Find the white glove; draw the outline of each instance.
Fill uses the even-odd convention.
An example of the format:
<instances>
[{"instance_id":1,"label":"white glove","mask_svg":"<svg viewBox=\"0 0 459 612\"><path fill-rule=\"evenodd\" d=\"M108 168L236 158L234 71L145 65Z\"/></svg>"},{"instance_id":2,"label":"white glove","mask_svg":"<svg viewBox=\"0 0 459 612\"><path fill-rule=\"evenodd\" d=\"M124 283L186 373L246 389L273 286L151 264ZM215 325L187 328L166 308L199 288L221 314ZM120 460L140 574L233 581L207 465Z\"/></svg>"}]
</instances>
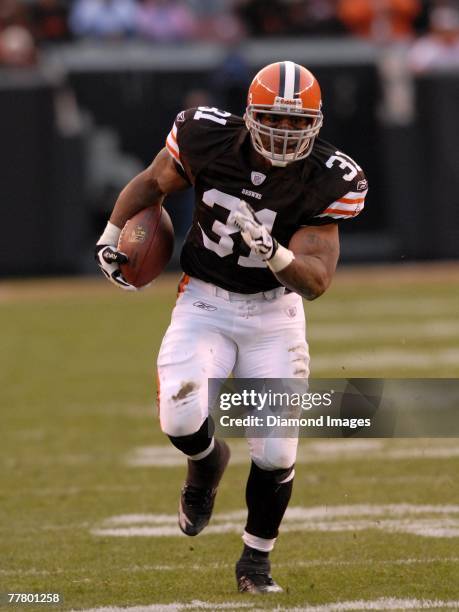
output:
<instances>
[{"instance_id":1,"label":"white glove","mask_svg":"<svg viewBox=\"0 0 459 612\"><path fill-rule=\"evenodd\" d=\"M230 215L229 221L240 228L242 237L245 243L264 261L271 259L277 249L277 241L273 238L265 225L259 221L252 207L246 202L241 200L237 210Z\"/></svg>"},{"instance_id":2,"label":"white glove","mask_svg":"<svg viewBox=\"0 0 459 612\"><path fill-rule=\"evenodd\" d=\"M123 290L134 291L138 289L127 282L123 276L120 269L120 264L128 263L128 257L123 253L117 250L117 243L121 230L112 223L108 222L106 227L96 246L95 253L95 258L102 272L108 280Z\"/></svg>"},{"instance_id":3,"label":"white glove","mask_svg":"<svg viewBox=\"0 0 459 612\"><path fill-rule=\"evenodd\" d=\"M266 262L272 272L279 272L285 268L293 261L294 257L293 252L279 244L275 238L273 238L267 227L258 219L254 210L247 202L241 200L238 207L229 217L229 222L235 225L241 230L241 235L244 241L256 255Z\"/></svg>"}]
</instances>

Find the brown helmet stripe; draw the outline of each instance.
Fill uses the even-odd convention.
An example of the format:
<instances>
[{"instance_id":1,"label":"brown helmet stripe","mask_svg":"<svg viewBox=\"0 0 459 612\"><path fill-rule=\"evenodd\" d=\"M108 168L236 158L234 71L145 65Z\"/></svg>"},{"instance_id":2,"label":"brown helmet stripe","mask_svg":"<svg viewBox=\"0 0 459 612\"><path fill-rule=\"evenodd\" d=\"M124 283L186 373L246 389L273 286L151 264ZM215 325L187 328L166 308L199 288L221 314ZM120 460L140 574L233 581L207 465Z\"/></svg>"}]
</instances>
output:
<instances>
[{"instance_id":1,"label":"brown helmet stripe","mask_svg":"<svg viewBox=\"0 0 459 612\"><path fill-rule=\"evenodd\" d=\"M300 85L300 66L297 64L295 64L295 69L294 90L294 97L299 97Z\"/></svg>"},{"instance_id":2,"label":"brown helmet stripe","mask_svg":"<svg viewBox=\"0 0 459 612\"><path fill-rule=\"evenodd\" d=\"M280 62L279 65L279 71L280 69L279 78L279 94L281 97L285 97L285 62Z\"/></svg>"}]
</instances>

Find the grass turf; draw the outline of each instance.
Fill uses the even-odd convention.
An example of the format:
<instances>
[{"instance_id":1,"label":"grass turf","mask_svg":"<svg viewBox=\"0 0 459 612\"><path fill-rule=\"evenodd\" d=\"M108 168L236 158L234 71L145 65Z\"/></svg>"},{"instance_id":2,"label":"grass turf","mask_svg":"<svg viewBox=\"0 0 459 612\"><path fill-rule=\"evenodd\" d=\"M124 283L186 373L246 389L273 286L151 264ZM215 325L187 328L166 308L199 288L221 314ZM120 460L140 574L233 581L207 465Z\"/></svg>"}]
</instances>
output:
<instances>
[{"instance_id":1,"label":"grass turf","mask_svg":"<svg viewBox=\"0 0 459 612\"><path fill-rule=\"evenodd\" d=\"M63 592L65 609L175 602L248 602L234 590L233 565L240 551L240 536L232 533L188 539L175 537L149 538L112 538L92 535L91 530L110 516L135 513L175 513L183 468L129 467L125 457L136 447L166 443L155 420L155 357L175 299L174 280L167 279L139 295L126 295L101 282L4 283L0 286L2 431L0 486L0 592ZM459 332L455 324L459 310L457 292L451 278L369 274L365 277L344 275L323 298L307 305L314 373L314 356L320 364L316 376L458 377L459 367L453 356L459 349ZM375 530L284 532L273 555L276 579L289 590L257 604L263 608L297 606L386 596L450 600L459 599L458 538L430 537L381 531ZM459 504L457 457L381 460L368 454L364 460L332 460L298 467L292 506L405 503L442 505ZM230 465L220 492L216 513L244 508L243 488L248 466ZM401 352L407 357L404 367L382 366L377 357L384 351ZM351 331L349 338L334 340L330 326ZM387 449L415 445L418 441L386 441ZM361 365L348 366L348 355L364 355ZM424 331L440 321L443 326L441 335ZM399 327L412 328L405 337ZM364 324L368 332L358 334Z\"/></svg>"}]
</instances>

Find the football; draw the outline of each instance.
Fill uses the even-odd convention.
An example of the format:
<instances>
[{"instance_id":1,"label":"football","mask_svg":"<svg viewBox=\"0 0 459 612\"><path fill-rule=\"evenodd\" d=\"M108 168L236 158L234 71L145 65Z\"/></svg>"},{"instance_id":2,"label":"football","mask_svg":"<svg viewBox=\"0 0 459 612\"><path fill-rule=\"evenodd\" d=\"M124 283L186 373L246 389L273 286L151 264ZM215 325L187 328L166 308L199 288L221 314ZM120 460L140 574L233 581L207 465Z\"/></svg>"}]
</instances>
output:
<instances>
[{"instance_id":1,"label":"football","mask_svg":"<svg viewBox=\"0 0 459 612\"><path fill-rule=\"evenodd\" d=\"M138 288L147 285L159 275L170 260L173 251L174 241L174 231L170 216L162 206L154 206L143 210L127 221L120 235L118 243L118 250L126 254L129 260L126 264L119 266L126 281Z\"/></svg>"}]
</instances>

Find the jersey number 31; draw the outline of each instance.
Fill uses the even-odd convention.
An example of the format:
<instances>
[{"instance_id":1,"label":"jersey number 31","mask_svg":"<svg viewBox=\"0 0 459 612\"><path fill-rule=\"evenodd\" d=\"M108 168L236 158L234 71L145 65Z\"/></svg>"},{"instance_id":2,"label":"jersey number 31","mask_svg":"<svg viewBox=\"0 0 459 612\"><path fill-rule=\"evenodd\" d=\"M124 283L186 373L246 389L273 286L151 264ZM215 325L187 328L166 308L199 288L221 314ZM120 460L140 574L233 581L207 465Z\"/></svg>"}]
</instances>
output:
<instances>
[{"instance_id":1,"label":"jersey number 31","mask_svg":"<svg viewBox=\"0 0 459 612\"><path fill-rule=\"evenodd\" d=\"M211 239L200 225L204 246L221 257L227 256L233 253L234 243L233 239L230 235L240 231L238 227L228 222L224 223L216 219L212 225L211 229L213 233L220 237L218 242ZM211 208L216 204L228 210L228 215L237 209L240 202L240 198L227 194L216 189L212 189L204 192L202 200L205 204ZM251 251L249 256L239 256L237 263L243 267L256 267L263 268L267 265L262 261ZM276 212L268 209L262 209L256 213L259 220L271 231L277 214Z\"/></svg>"}]
</instances>

